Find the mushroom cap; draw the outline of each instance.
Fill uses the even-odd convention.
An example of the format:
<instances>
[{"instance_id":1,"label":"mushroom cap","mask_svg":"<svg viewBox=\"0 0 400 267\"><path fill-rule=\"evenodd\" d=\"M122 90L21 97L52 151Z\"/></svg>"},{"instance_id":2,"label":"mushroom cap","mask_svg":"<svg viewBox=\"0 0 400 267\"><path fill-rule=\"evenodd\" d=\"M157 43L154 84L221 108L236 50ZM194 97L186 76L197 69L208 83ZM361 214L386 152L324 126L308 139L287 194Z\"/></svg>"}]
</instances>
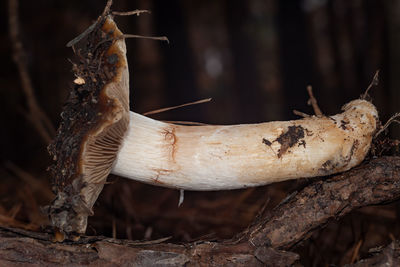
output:
<instances>
[{"instance_id":1,"label":"mushroom cap","mask_svg":"<svg viewBox=\"0 0 400 267\"><path fill-rule=\"evenodd\" d=\"M129 126L129 78L125 42L122 32L118 29L111 16L101 16L84 38L80 36L79 43L81 47L73 49L80 61L73 65L73 69L77 78L73 89L61 114L62 120L56 136L48 148L55 162L50 168L53 176L53 191L57 196L48 209L49 216L54 227L63 233L74 233L81 234L86 231L87 217L93 213L92 208L100 193L110 172L124 136Z\"/></svg>"}]
</instances>

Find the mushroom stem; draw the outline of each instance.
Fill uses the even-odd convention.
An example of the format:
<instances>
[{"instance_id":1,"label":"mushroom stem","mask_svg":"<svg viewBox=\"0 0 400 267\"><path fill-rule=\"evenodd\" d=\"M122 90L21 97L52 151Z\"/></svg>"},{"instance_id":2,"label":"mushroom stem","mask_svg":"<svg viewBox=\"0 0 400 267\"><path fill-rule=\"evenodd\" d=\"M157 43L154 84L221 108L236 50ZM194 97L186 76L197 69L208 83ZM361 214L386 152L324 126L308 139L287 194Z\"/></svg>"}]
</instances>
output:
<instances>
[{"instance_id":1,"label":"mushroom stem","mask_svg":"<svg viewBox=\"0 0 400 267\"><path fill-rule=\"evenodd\" d=\"M129 129L125 137L112 170L114 174L135 180L160 186L192 190L221 190L263 185L290 179L327 175L347 170L360 163L368 152L378 119L376 108L370 102L363 100L354 100L343 107L344 112L330 117L325 116L319 117L314 116L298 120L224 126L184 126L162 122L131 112Z\"/></svg>"}]
</instances>

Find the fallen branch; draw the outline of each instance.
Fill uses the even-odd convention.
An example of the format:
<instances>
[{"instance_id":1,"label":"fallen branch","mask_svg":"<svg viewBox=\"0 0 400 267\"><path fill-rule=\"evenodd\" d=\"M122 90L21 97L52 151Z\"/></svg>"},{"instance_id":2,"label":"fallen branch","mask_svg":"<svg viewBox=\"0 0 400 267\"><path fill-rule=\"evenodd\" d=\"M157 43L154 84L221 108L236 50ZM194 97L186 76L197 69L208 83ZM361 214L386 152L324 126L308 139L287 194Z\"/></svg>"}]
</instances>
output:
<instances>
[{"instance_id":1,"label":"fallen branch","mask_svg":"<svg viewBox=\"0 0 400 267\"><path fill-rule=\"evenodd\" d=\"M306 187L301 191L290 196L269 214L266 214L255 221L246 234L250 242L256 246L270 246L275 248L288 249L299 242L308 238L314 230L319 229L331 219L337 219L360 207L390 202L400 198L400 157L384 157L372 160L368 163L324 181L318 181Z\"/></svg>"},{"instance_id":2,"label":"fallen branch","mask_svg":"<svg viewBox=\"0 0 400 267\"><path fill-rule=\"evenodd\" d=\"M49 234L38 234L34 235L30 232L0 227L0 265L8 267L11 263L22 266L30 264L38 264L42 266L55 265L116 266L126 265L133 266L230 266L263 266L271 264L275 266L290 266L299 258L297 254L289 252L280 251L270 248L254 248L247 243L229 244L210 242L205 242L182 245L142 242L134 242L127 240L118 240L101 237L83 239L77 243L62 244L49 241Z\"/></svg>"}]
</instances>

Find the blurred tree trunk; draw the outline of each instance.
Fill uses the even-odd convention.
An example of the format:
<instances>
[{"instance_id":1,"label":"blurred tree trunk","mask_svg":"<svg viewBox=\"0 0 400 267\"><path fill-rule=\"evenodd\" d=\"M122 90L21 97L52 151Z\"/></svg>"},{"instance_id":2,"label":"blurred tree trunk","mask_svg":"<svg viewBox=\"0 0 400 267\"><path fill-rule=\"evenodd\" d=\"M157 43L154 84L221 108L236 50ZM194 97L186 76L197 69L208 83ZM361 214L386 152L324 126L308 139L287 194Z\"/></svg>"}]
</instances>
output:
<instances>
[{"instance_id":1,"label":"blurred tree trunk","mask_svg":"<svg viewBox=\"0 0 400 267\"><path fill-rule=\"evenodd\" d=\"M143 112L157 109L163 107L163 101L165 98L165 93L169 90L165 87L166 81L165 83L164 73L162 69L163 65L159 42L151 40L142 40L132 40L129 42L133 42L134 49L128 49L128 56L130 55L129 51L133 51L132 60L135 64L130 66L131 78L130 85L131 83L131 94L130 99L133 104L133 110L139 110ZM147 36L154 36L159 35L155 28L154 22L155 16L151 14L142 14L139 18L131 17L130 19L135 21L137 24L137 30L135 34ZM154 9L152 0L140 0L134 5L130 5L131 11L137 8L151 11Z\"/></svg>"},{"instance_id":2,"label":"blurred tree trunk","mask_svg":"<svg viewBox=\"0 0 400 267\"><path fill-rule=\"evenodd\" d=\"M354 47L358 42L357 40L352 38L352 27L354 24L352 18L354 14L349 5L354 4L358 1L352 1L352 2L344 0L337 0L332 2L333 8L332 6L333 15L330 21L336 21L332 23L333 29L333 39L335 40L334 44L336 48L336 56L338 75L344 88L341 89L346 98L352 98L351 92L355 90L359 90L357 87L357 80L358 76L355 61L356 56ZM338 88L334 88L334 90L338 90Z\"/></svg>"},{"instance_id":3,"label":"blurred tree trunk","mask_svg":"<svg viewBox=\"0 0 400 267\"><path fill-rule=\"evenodd\" d=\"M252 0L232 3L227 1L226 5L227 23L230 39L230 45L232 50L235 81L233 91L237 98L235 106L244 108L237 109L236 116L238 122L256 122L258 117L263 120L280 118L282 105L283 107L282 99L279 50L278 45L277 27L275 23L277 10L277 1L273 0L266 1Z\"/></svg>"},{"instance_id":4,"label":"blurred tree trunk","mask_svg":"<svg viewBox=\"0 0 400 267\"><path fill-rule=\"evenodd\" d=\"M283 95L280 68L281 61L280 56L278 36L276 23L277 17L277 0L271 0L265 1L259 0L247 1L250 12L249 21L245 27L246 32L255 44L256 54L257 59L256 63L257 77L258 75L257 88L260 88L259 97L261 101L259 109L261 110L262 116L266 120L275 120L282 117L283 99Z\"/></svg>"},{"instance_id":5,"label":"blurred tree trunk","mask_svg":"<svg viewBox=\"0 0 400 267\"><path fill-rule=\"evenodd\" d=\"M235 98L234 94L228 94L230 97L223 97L230 90L234 87L235 78L233 72L232 52L230 48L229 39L226 23L223 1L217 1L209 2L205 4L204 1L182 1L187 28L188 39L193 59L195 78L199 93L203 97L212 97L219 105L210 105L207 109L208 117L213 118L213 123L226 123L233 120ZM221 108L225 111L220 113Z\"/></svg>"},{"instance_id":6,"label":"blurred tree trunk","mask_svg":"<svg viewBox=\"0 0 400 267\"><path fill-rule=\"evenodd\" d=\"M319 76L324 94L324 99L329 99L334 106L341 98L337 91L340 83L339 78L336 72L336 66L335 49L333 45L333 38L331 30L331 23L328 4L326 1L313 1L305 0L303 8L308 14L308 18L310 41L311 45L314 49L313 57L315 61L316 71ZM327 106L323 102L323 106L328 109L332 109L332 106ZM318 92L318 89L314 91Z\"/></svg>"},{"instance_id":7,"label":"blurred tree trunk","mask_svg":"<svg viewBox=\"0 0 400 267\"><path fill-rule=\"evenodd\" d=\"M399 51L400 43L400 0L390 0L388 1L384 1L386 11L387 23L387 27L388 35L387 33L388 43L388 54L390 55L388 64L389 76L388 82L390 90L390 106L392 107L391 111L392 113L399 112L400 90L400 77L399 73L400 65L400 49ZM392 136L399 138L400 136L400 131L399 127L392 127L391 132Z\"/></svg>"},{"instance_id":8,"label":"blurred tree trunk","mask_svg":"<svg viewBox=\"0 0 400 267\"><path fill-rule=\"evenodd\" d=\"M313 58L316 66L316 73L319 77L324 94L321 98L324 107L331 111L344 98L349 99L357 97L365 90L376 71L382 68L383 62L384 24L384 17L382 8L378 1L363 1L359 0L353 1L338 0L330 1L312 1L306 0L303 4L303 8L308 17L309 33L310 42L314 48ZM380 90L370 92L379 103L383 103L385 99L385 89L381 87ZM390 10L396 10L389 1L384 3L391 6ZM397 36L393 33L388 36Z\"/></svg>"}]
</instances>

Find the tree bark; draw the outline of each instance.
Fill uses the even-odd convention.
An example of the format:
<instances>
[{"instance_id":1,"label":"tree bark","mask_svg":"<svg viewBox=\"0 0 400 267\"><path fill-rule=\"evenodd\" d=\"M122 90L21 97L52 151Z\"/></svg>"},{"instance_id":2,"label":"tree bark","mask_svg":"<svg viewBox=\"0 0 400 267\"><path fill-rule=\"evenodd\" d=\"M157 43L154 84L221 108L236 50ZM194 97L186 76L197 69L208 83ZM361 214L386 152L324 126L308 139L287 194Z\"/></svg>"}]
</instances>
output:
<instances>
[{"instance_id":1,"label":"tree bark","mask_svg":"<svg viewBox=\"0 0 400 267\"><path fill-rule=\"evenodd\" d=\"M62 265L75 266L194 266L263 266L271 264L275 266L288 266L294 263L298 258L297 254L290 252L286 252L264 247L258 249L246 242L239 243L215 242L200 242L182 245L171 244L154 241L137 242L126 240L119 240L102 237L92 237L82 238L79 242L52 243L50 235L9 228L0 228L0 266L57 266Z\"/></svg>"},{"instance_id":2,"label":"tree bark","mask_svg":"<svg viewBox=\"0 0 400 267\"><path fill-rule=\"evenodd\" d=\"M313 232L326 224L331 219L337 219L360 207L390 202L396 200L400 197L400 157L384 157L372 160L368 163L354 168L347 172L335 176L330 179L318 181L311 184L299 192L294 193L288 197L273 210L270 214L266 214L254 222L247 233L250 242L256 246L266 245L271 247L288 249L300 241L307 239Z\"/></svg>"}]
</instances>

